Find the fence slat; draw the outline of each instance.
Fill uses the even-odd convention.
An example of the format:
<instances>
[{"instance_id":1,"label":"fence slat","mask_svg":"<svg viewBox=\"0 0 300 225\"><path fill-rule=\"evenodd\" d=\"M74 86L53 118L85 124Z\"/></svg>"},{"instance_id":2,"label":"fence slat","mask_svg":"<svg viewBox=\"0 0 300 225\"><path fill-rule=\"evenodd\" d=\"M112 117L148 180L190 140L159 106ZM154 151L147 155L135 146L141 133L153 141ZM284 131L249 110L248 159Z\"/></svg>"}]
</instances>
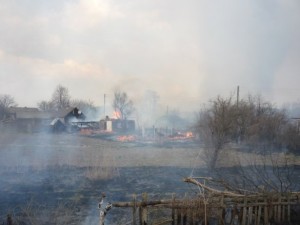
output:
<instances>
[{"instance_id":1,"label":"fence slat","mask_svg":"<svg viewBox=\"0 0 300 225\"><path fill-rule=\"evenodd\" d=\"M172 194L172 225L175 225L175 206L174 208L175 204L175 194Z\"/></svg>"},{"instance_id":2,"label":"fence slat","mask_svg":"<svg viewBox=\"0 0 300 225\"><path fill-rule=\"evenodd\" d=\"M246 225L247 211L247 206L246 208L247 202L246 198L244 198L244 204L242 218L242 225Z\"/></svg>"},{"instance_id":3,"label":"fence slat","mask_svg":"<svg viewBox=\"0 0 300 225\"><path fill-rule=\"evenodd\" d=\"M256 225L260 225L261 216L262 206L258 206L257 217L256 221Z\"/></svg>"},{"instance_id":4,"label":"fence slat","mask_svg":"<svg viewBox=\"0 0 300 225\"><path fill-rule=\"evenodd\" d=\"M133 198L133 223L131 224L136 225L136 196L134 193Z\"/></svg>"},{"instance_id":5,"label":"fence slat","mask_svg":"<svg viewBox=\"0 0 300 225\"><path fill-rule=\"evenodd\" d=\"M292 193L285 195L274 194L266 195L262 199L262 196L255 197L255 195L242 197L244 198L236 197L212 196L206 199L199 197L193 197L188 200L186 196L182 199L176 199L174 193L171 200L162 200L148 201L147 193L142 193L142 201L137 201L137 196L133 194L133 198L131 202L112 203L113 207L127 207L132 209L132 225L145 225L153 223L151 209L157 209L165 210L163 220L156 220L156 224L183 225L208 224L208 218L213 220L219 225L223 225L225 222L230 224L237 223L241 225L255 225L268 224L272 221L280 223L281 222L289 222L291 219L291 205L297 205L297 197L300 193L296 194ZM230 216L225 214L230 207L232 209Z\"/></svg>"}]
</instances>

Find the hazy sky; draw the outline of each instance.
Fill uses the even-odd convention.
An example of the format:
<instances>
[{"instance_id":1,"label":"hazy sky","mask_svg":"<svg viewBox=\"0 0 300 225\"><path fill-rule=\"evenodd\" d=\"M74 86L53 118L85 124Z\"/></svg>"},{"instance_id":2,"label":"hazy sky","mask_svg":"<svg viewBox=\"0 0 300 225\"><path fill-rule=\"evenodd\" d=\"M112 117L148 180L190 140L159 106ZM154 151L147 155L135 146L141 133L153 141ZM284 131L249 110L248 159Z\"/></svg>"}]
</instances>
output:
<instances>
[{"instance_id":1,"label":"hazy sky","mask_svg":"<svg viewBox=\"0 0 300 225\"><path fill-rule=\"evenodd\" d=\"M180 109L181 107L197 109L203 103L219 94L229 95L234 92L239 84L242 97L248 93L259 94L270 100L279 104L286 101L299 101L300 67L300 0L184 0L30 0L0 0L0 93L13 95L20 106L35 106L39 100L49 100L56 86L60 84L68 88L72 98L90 99L97 105L102 105L104 92L112 102L112 93L117 88L124 90L138 103L147 89L157 92L161 104Z\"/></svg>"}]
</instances>

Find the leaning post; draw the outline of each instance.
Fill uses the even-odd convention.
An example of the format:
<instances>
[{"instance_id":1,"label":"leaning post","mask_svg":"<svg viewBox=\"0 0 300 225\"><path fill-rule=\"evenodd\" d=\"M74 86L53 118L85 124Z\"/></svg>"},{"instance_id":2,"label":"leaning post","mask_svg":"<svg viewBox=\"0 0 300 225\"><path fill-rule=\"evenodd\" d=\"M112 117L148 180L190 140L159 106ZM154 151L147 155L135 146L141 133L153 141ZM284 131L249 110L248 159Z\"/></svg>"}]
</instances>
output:
<instances>
[{"instance_id":1,"label":"leaning post","mask_svg":"<svg viewBox=\"0 0 300 225\"><path fill-rule=\"evenodd\" d=\"M99 217L99 225L104 225L105 218L108 211L112 208L112 204L108 202L104 208L104 204L105 198L106 197L105 193L102 193L101 196L100 201L98 205L98 208L100 212Z\"/></svg>"}]
</instances>

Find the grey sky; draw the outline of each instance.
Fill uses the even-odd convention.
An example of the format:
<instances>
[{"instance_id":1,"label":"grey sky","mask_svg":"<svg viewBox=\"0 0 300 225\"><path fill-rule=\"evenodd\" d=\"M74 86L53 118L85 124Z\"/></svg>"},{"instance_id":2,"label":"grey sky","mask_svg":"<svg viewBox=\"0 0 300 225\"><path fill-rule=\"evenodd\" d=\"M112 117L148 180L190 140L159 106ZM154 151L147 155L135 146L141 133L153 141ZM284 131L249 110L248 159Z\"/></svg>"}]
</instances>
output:
<instances>
[{"instance_id":1,"label":"grey sky","mask_svg":"<svg viewBox=\"0 0 300 225\"><path fill-rule=\"evenodd\" d=\"M300 61L300 2L296 0L250 0L246 1L234 0L218 1L204 0L52 0L0 0L0 74L1 94L11 94L21 106L35 106L38 101L49 99L58 83L68 88L72 97L92 100L97 105L102 105L104 92L110 97L116 87L126 91L136 102L140 102L146 90L152 90L158 93L160 104L180 109L181 107L195 109L199 108L200 104L219 94L230 95L239 84L242 96L248 93L260 94L267 99L280 104L287 101L299 101Z\"/></svg>"}]
</instances>

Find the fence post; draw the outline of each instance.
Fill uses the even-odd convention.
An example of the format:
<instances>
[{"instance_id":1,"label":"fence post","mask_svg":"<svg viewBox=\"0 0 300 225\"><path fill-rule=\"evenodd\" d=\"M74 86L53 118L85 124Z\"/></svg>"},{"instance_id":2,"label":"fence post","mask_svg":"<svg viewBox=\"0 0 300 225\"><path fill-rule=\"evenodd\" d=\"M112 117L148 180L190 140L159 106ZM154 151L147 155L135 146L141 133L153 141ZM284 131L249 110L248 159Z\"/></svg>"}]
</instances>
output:
<instances>
[{"instance_id":1,"label":"fence post","mask_svg":"<svg viewBox=\"0 0 300 225\"><path fill-rule=\"evenodd\" d=\"M225 216L223 212L224 210L224 195L222 195L220 199L219 207L220 207L218 211L219 215L217 216L219 217L218 220L218 224L223 224Z\"/></svg>"},{"instance_id":2,"label":"fence post","mask_svg":"<svg viewBox=\"0 0 300 225\"><path fill-rule=\"evenodd\" d=\"M286 221L286 206L284 203L282 206L282 213L281 217L282 221ZM285 198L281 200L283 201L281 202L286 202L286 198Z\"/></svg>"},{"instance_id":3,"label":"fence post","mask_svg":"<svg viewBox=\"0 0 300 225\"><path fill-rule=\"evenodd\" d=\"M252 224L253 209L253 207L251 206L249 206L248 211L248 224Z\"/></svg>"},{"instance_id":4,"label":"fence post","mask_svg":"<svg viewBox=\"0 0 300 225\"><path fill-rule=\"evenodd\" d=\"M140 225L147 225L147 217L148 215L146 201L147 203L147 193L143 193L142 196L142 203L141 201L142 206L139 208L140 214Z\"/></svg>"},{"instance_id":5,"label":"fence post","mask_svg":"<svg viewBox=\"0 0 300 225\"><path fill-rule=\"evenodd\" d=\"M187 209L188 211L187 206L188 208L187 204L183 210L183 223L181 224L186 225L187 225Z\"/></svg>"},{"instance_id":6,"label":"fence post","mask_svg":"<svg viewBox=\"0 0 300 225\"><path fill-rule=\"evenodd\" d=\"M288 200L287 211L287 219L290 224L290 196L288 193L287 202Z\"/></svg>"},{"instance_id":7,"label":"fence post","mask_svg":"<svg viewBox=\"0 0 300 225\"><path fill-rule=\"evenodd\" d=\"M279 196L278 201L278 205L277 208L278 206L277 213L277 222L281 222L281 196Z\"/></svg>"},{"instance_id":8,"label":"fence post","mask_svg":"<svg viewBox=\"0 0 300 225\"><path fill-rule=\"evenodd\" d=\"M177 225L182 225L181 220L181 208L177 208Z\"/></svg>"},{"instance_id":9,"label":"fence post","mask_svg":"<svg viewBox=\"0 0 300 225\"><path fill-rule=\"evenodd\" d=\"M172 196L172 225L175 225L175 193L173 193Z\"/></svg>"},{"instance_id":10,"label":"fence post","mask_svg":"<svg viewBox=\"0 0 300 225\"><path fill-rule=\"evenodd\" d=\"M262 207L260 204L258 207L257 217L256 221L256 225L260 225L260 221L261 215Z\"/></svg>"},{"instance_id":11,"label":"fence post","mask_svg":"<svg viewBox=\"0 0 300 225\"><path fill-rule=\"evenodd\" d=\"M136 196L134 193L133 198L133 223L131 224L136 225Z\"/></svg>"},{"instance_id":12,"label":"fence post","mask_svg":"<svg viewBox=\"0 0 300 225\"><path fill-rule=\"evenodd\" d=\"M247 206L246 208L247 202L246 197L244 197L243 213L242 216L242 225L246 225L247 211Z\"/></svg>"}]
</instances>

